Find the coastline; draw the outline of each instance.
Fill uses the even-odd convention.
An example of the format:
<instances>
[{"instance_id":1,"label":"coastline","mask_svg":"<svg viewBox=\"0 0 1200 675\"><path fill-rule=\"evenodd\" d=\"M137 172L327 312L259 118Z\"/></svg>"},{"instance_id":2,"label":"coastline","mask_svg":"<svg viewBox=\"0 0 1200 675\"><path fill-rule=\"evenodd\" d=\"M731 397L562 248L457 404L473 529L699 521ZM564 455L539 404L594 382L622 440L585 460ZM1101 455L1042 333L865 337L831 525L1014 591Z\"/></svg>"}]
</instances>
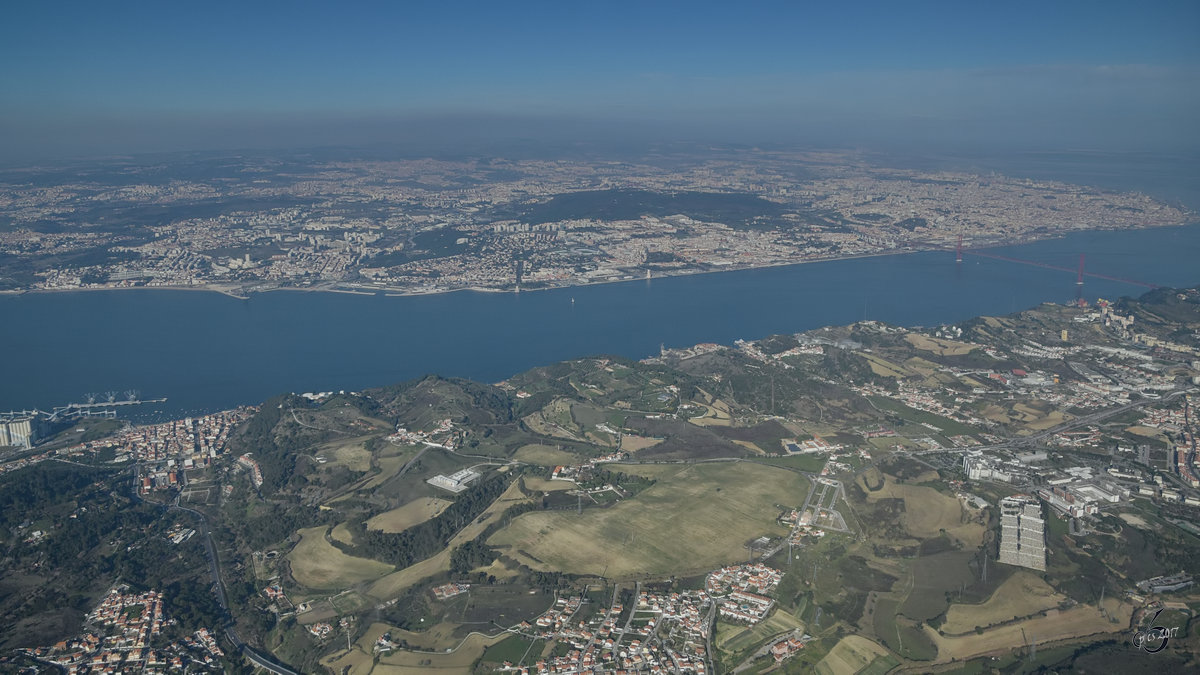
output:
<instances>
[{"instance_id":1,"label":"coastline","mask_svg":"<svg viewBox=\"0 0 1200 675\"><path fill-rule=\"evenodd\" d=\"M955 249L938 246L922 246L840 256L813 258L794 261L736 265L715 269L689 269L674 273L651 273L647 276L579 282L553 286L500 288L472 286L431 290L417 290L385 286L368 288L353 282L329 282L309 287L289 286L264 287L260 284L235 285L225 284L135 286L0 290L0 296L103 291L190 291L218 293L237 300L249 300L255 294L281 291L319 293L332 293L365 296L402 297L430 296L462 292L491 293L526 293L681 277L794 266L838 261L922 253L937 251L951 252ZM1200 221L1127 228L1090 229L1056 233L1052 236L993 242L974 248L984 250L1000 247L1026 245L1038 242L1059 240L1068 235L1089 232L1114 232L1169 228L1200 227Z\"/></svg>"}]
</instances>

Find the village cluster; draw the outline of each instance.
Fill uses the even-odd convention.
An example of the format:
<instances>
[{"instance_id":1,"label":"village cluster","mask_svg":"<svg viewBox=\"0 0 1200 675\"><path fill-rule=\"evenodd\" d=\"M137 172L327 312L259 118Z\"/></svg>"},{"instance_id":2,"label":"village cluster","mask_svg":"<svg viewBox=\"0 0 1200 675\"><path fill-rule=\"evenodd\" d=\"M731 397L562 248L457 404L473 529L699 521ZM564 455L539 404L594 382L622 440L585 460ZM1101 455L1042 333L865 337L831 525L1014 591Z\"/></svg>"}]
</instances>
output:
<instances>
[{"instance_id":1,"label":"village cluster","mask_svg":"<svg viewBox=\"0 0 1200 675\"><path fill-rule=\"evenodd\" d=\"M533 621L520 624L511 630L529 638L564 641L571 647L565 655L538 660L527 666L505 663L500 670L529 675L570 675L594 672L616 672L683 673L703 675L709 671L712 618L716 613L727 621L751 626L765 619L775 602L768 594L773 593L782 577L781 572L760 563L731 566L714 571L706 577L704 589L664 592L647 591L638 586L634 604L627 608L621 604L592 609L582 596L560 597L551 608ZM791 635L773 646L772 655L780 661L801 648L806 640Z\"/></svg>"},{"instance_id":2,"label":"village cluster","mask_svg":"<svg viewBox=\"0 0 1200 675\"><path fill-rule=\"evenodd\" d=\"M399 425L395 433L386 438L394 444L415 445L423 445L451 450L458 446L453 422L448 418L440 421L433 429L428 431L411 430Z\"/></svg>"},{"instance_id":3,"label":"village cluster","mask_svg":"<svg viewBox=\"0 0 1200 675\"><path fill-rule=\"evenodd\" d=\"M52 646L25 650L26 655L40 662L55 665L71 675L114 675L118 673L221 672L224 653L208 629L203 627L188 635L183 635L173 641L164 636L164 630L176 623L165 616L163 596L155 591L135 593L122 586L111 590L85 620L86 633L78 637L62 641Z\"/></svg>"}]
</instances>

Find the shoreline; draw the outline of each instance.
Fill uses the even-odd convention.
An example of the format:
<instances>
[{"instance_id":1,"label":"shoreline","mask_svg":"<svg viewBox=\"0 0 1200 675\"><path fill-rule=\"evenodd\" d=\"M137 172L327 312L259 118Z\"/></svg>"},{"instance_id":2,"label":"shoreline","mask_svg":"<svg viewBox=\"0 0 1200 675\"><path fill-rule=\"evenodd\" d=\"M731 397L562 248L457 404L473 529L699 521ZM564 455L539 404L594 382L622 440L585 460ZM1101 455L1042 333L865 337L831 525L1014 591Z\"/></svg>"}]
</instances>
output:
<instances>
[{"instance_id":1,"label":"shoreline","mask_svg":"<svg viewBox=\"0 0 1200 675\"><path fill-rule=\"evenodd\" d=\"M281 291L319 293L333 293L373 297L409 297L432 296L463 292L490 293L523 293L558 290L681 277L774 268L888 256L917 254L937 251L954 252L954 248L928 247L896 249L832 257L814 258L795 261L752 264L715 269L690 269L676 273L652 273L646 276L593 281L529 288L519 286L502 288L472 286L423 291L408 290L398 287L367 288L351 282L330 282L312 287L278 286L266 288L252 288L261 284L238 286L226 284L137 286L117 287L83 287L77 288L0 290L0 296L19 296L27 294L42 294L109 291L188 291L217 293L234 299L247 301L257 294ZM985 250L1001 247L1026 245L1039 242L1058 240L1068 235L1089 232L1118 232L1148 229L1200 227L1200 222L1191 222L1127 228L1074 230L1049 236L991 243L979 248Z\"/></svg>"}]
</instances>

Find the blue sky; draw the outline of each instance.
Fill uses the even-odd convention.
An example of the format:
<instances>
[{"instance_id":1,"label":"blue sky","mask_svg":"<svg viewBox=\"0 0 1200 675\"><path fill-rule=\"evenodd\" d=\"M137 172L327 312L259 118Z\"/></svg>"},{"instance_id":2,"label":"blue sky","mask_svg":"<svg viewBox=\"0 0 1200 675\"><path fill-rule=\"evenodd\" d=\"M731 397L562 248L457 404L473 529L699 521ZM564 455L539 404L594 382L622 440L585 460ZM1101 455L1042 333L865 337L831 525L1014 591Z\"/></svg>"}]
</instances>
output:
<instances>
[{"instance_id":1,"label":"blue sky","mask_svg":"<svg viewBox=\"0 0 1200 675\"><path fill-rule=\"evenodd\" d=\"M264 144L368 142L398 125L495 129L495 133L620 134L622 129L754 142L781 139L853 144L904 140L1122 148L1199 146L1195 120L1200 106L1200 2L1014 2L708 3L645 2L308 2L47 2L5 3L0 20L0 151L29 156Z\"/></svg>"}]
</instances>

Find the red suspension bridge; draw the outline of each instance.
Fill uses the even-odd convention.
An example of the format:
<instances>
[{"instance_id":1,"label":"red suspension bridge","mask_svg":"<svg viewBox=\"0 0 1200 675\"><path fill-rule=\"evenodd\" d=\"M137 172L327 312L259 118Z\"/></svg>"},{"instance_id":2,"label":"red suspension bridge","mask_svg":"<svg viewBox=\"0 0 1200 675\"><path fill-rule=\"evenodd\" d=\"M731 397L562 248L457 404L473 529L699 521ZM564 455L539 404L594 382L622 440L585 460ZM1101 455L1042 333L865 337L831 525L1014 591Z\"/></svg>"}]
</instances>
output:
<instances>
[{"instance_id":1,"label":"red suspension bridge","mask_svg":"<svg viewBox=\"0 0 1200 675\"><path fill-rule=\"evenodd\" d=\"M958 235L956 252L956 262L962 263L965 252L974 256L1034 266L1042 268L1065 272L1076 272L1076 285L1082 285L1085 277L1101 279L1145 287L1153 289L1160 288L1159 285L1141 281L1098 273L1085 271L1085 256L1081 252L1077 270L1061 266L992 253L981 250L963 248L962 235Z\"/></svg>"}]
</instances>

